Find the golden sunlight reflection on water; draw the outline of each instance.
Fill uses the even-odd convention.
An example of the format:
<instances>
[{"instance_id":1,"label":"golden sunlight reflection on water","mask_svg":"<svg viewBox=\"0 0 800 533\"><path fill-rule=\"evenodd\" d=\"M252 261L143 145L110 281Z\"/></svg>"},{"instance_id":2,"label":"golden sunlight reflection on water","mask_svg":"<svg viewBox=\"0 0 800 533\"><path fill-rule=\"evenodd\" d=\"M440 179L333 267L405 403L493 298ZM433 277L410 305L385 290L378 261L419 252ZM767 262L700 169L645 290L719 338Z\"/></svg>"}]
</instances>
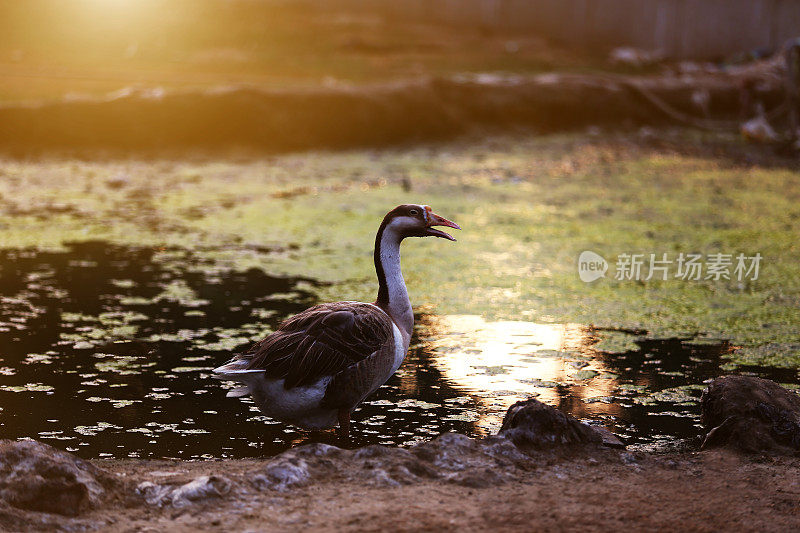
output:
<instances>
[{"instance_id":1,"label":"golden sunlight reflection on water","mask_svg":"<svg viewBox=\"0 0 800 533\"><path fill-rule=\"evenodd\" d=\"M618 384L616 376L607 369L594 346L599 341L591 328L580 324L546 324L516 321L487 322L480 316L466 315L432 316L428 314L421 325L430 333L424 340L424 351L431 358L431 362L453 386L474 397L479 404L477 426L478 432L484 434L494 433L499 429L505 412L509 406L518 401L533 397L543 402L566 410L579 417L618 414L619 408L603 401L612 395Z\"/></svg>"}]
</instances>

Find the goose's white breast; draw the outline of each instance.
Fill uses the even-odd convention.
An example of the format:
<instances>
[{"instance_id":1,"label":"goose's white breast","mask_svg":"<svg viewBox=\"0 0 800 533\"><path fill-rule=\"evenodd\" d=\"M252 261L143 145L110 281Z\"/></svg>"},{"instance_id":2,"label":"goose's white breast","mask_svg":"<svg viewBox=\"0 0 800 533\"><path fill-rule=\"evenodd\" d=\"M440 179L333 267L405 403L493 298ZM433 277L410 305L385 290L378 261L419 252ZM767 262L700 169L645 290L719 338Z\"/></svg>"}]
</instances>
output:
<instances>
[{"instance_id":1,"label":"goose's white breast","mask_svg":"<svg viewBox=\"0 0 800 533\"><path fill-rule=\"evenodd\" d=\"M396 372L402 363L406 355L407 347L405 344L404 339L398 327L393 322L393 331L395 347L394 354L394 361L389 377Z\"/></svg>"}]
</instances>

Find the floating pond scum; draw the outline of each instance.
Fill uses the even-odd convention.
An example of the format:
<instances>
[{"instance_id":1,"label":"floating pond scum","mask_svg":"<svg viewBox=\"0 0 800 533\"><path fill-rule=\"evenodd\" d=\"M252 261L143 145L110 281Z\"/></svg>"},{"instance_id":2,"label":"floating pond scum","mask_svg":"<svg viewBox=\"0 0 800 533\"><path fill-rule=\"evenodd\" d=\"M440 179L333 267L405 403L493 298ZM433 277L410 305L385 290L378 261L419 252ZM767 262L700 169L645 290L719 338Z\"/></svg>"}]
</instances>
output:
<instances>
[{"instance_id":1,"label":"floating pond scum","mask_svg":"<svg viewBox=\"0 0 800 533\"><path fill-rule=\"evenodd\" d=\"M85 457L165 457L198 458L268 456L308 440L336 441L332 433L308 434L264 417L250 401L225 398L225 388L233 385L210 379L210 370L274 329L283 319L316 303L316 280L273 276L259 269L236 270L187 249L126 247L100 241L70 244L66 251L8 250L0 252L0 427L3 438L35 438ZM393 378L354 413L354 444L409 444L452 430L476 437L496 432L506 409L514 402L532 396L590 422L607 426L631 444L654 448L677 445L700 434L698 399L706 380L722 373L721 366L735 347L724 341L688 339L650 339L637 332L600 330L579 324L540 324L525 322L488 322L475 315L439 316L427 311L420 315L408 359ZM798 383L796 370L751 367L739 369L789 384Z\"/></svg>"}]
</instances>

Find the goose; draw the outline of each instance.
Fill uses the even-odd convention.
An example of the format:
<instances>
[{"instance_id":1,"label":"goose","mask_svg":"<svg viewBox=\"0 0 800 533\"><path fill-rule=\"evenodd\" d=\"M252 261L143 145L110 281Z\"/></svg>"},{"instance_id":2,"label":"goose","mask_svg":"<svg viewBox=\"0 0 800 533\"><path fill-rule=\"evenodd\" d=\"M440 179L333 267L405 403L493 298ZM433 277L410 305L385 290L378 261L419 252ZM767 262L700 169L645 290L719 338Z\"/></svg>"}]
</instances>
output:
<instances>
[{"instance_id":1,"label":"goose","mask_svg":"<svg viewBox=\"0 0 800 533\"><path fill-rule=\"evenodd\" d=\"M405 204L392 209L382 220L375 239L374 260L379 286L376 300L372 303L344 301L314 306L284 321L276 331L213 371L215 378L237 382L242 385L227 392L227 397L251 396L258 407L268 417L309 430L330 429L338 423L340 437L349 438L351 414L355 407L387 381L401 365L408 351L414 322L414 315L401 269L400 245L404 238L432 236L456 241L452 236L434 227L439 226L461 229L457 224L435 214L428 205Z\"/></svg>"}]
</instances>

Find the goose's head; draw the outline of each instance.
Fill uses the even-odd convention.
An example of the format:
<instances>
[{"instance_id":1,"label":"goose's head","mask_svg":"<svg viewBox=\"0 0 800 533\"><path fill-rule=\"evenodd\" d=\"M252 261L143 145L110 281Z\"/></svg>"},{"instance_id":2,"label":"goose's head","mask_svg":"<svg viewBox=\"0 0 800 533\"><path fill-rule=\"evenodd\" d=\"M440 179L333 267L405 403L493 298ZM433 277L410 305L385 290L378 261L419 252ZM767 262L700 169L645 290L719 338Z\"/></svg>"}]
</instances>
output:
<instances>
[{"instance_id":1,"label":"goose's head","mask_svg":"<svg viewBox=\"0 0 800 533\"><path fill-rule=\"evenodd\" d=\"M400 239L408 237L422 237L433 236L455 241L456 239L443 231L434 228L434 226L443 226L460 229L459 225L434 213L428 205L404 204L395 208L386 215L383 222L384 227L397 234Z\"/></svg>"}]
</instances>

